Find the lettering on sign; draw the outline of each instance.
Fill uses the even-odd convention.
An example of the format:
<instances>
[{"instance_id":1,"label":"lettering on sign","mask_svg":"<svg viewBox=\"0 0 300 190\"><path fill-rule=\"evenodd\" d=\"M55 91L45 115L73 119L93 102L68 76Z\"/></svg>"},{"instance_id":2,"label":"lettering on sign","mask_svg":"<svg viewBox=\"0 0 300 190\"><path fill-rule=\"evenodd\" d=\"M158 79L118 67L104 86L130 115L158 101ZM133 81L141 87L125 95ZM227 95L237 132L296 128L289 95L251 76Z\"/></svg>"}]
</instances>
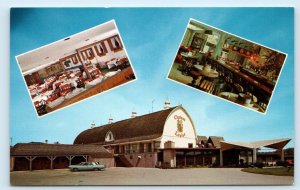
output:
<instances>
[{"instance_id":1,"label":"lettering on sign","mask_svg":"<svg viewBox=\"0 0 300 190\"><path fill-rule=\"evenodd\" d=\"M176 115L175 114L174 119L177 120L177 131L175 133L176 136L180 137L184 137L185 135L184 131L183 133L183 127L184 129L183 123L185 120L185 118L181 116Z\"/></svg>"}]
</instances>

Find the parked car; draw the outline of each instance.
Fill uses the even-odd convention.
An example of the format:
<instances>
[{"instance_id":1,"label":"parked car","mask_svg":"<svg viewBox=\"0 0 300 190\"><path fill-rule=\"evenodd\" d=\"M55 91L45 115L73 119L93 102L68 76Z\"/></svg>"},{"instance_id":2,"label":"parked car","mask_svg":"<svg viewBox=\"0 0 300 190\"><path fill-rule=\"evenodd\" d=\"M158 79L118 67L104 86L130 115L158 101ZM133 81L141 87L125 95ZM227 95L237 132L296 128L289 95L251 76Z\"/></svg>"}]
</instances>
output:
<instances>
[{"instance_id":1,"label":"parked car","mask_svg":"<svg viewBox=\"0 0 300 190\"><path fill-rule=\"evenodd\" d=\"M69 168L71 171L89 171L93 170L94 171L105 170L106 166L95 162L81 162L80 164L74 165L70 165Z\"/></svg>"}]
</instances>

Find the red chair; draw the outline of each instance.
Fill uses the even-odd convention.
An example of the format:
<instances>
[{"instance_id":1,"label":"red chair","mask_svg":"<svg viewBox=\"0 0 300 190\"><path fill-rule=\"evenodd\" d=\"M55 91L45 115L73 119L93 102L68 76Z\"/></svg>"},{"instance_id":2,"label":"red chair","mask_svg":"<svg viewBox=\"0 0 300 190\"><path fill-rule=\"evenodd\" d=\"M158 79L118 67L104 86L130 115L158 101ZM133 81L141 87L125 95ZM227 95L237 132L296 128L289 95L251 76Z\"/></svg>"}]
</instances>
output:
<instances>
[{"instance_id":1,"label":"red chair","mask_svg":"<svg viewBox=\"0 0 300 190\"><path fill-rule=\"evenodd\" d=\"M73 89L71 85L72 84L64 84L60 86L60 95L63 96L64 96L70 92L74 90Z\"/></svg>"},{"instance_id":2,"label":"red chair","mask_svg":"<svg viewBox=\"0 0 300 190\"><path fill-rule=\"evenodd\" d=\"M47 104L57 99L58 97L59 99L59 95L55 93L52 94L48 96L50 97L46 100L46 104Z\"/></svg>"}]
</instances>

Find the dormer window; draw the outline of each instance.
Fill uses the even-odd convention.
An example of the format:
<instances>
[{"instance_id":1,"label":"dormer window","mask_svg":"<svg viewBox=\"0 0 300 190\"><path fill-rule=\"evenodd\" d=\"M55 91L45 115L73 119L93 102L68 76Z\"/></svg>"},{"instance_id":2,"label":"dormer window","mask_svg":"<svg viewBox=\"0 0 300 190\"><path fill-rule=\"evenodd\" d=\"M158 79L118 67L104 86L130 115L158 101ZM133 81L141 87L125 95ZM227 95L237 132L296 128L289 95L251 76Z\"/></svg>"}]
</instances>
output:
<instances>
[{"instance_id":1,"label":"dormer window","mask_svg":"<svg viewBox=\"0 0 300 190\"><path fill-rule=\"evenodd\" d=\"M109 142L114 141L114 139L113 135L111 131L108 131L105 137L105 142Z\"/></svg>"}]
</instances>

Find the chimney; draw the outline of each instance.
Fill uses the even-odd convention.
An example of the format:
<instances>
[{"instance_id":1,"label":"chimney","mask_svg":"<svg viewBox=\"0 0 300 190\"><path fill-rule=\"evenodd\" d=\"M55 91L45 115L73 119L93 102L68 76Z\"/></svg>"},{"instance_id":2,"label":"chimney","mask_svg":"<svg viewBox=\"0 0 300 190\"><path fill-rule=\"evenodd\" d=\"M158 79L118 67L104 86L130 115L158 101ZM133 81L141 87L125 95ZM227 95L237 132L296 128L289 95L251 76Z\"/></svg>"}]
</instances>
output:
<instances>
[{"instance_id":1,"label":"chimney","mask_svg":"<svg viewBox=\"0 0 300 190\"><path fill-rule=\"evenodd\" d=\"M45 144L48 144L48 140L45 140Z\"/></svg>"},{"instance_id":2,"label":"chimney","mask_svg":"<svg viewBox=\"0 0 300 190\"><path fill-rule=\"evenodd\" d=\"M165 107L164 108L165 110L170 108L170 102L168 98L167 98L165 102Z\"/></svg>"},{"instance_id":3,"label":"chimney","mask_svg":"<svg viewBox=\"0 0 300 190\"><path fill-rule=\"evenodd\" d=\"M112 124L113 123L113 119L112 116L110 116L108 122L108 124Z\"/></svg>"},{"instance_id":4,"label":"chimney","mask_svg":"<svg viewBox=\"0 0 300 190\"><path fill-rule=\"evenodd\" d=\"M137 112L132 112L131 117L131 118L135 118L137 116Z\"/></svg>"}]
</instances>

